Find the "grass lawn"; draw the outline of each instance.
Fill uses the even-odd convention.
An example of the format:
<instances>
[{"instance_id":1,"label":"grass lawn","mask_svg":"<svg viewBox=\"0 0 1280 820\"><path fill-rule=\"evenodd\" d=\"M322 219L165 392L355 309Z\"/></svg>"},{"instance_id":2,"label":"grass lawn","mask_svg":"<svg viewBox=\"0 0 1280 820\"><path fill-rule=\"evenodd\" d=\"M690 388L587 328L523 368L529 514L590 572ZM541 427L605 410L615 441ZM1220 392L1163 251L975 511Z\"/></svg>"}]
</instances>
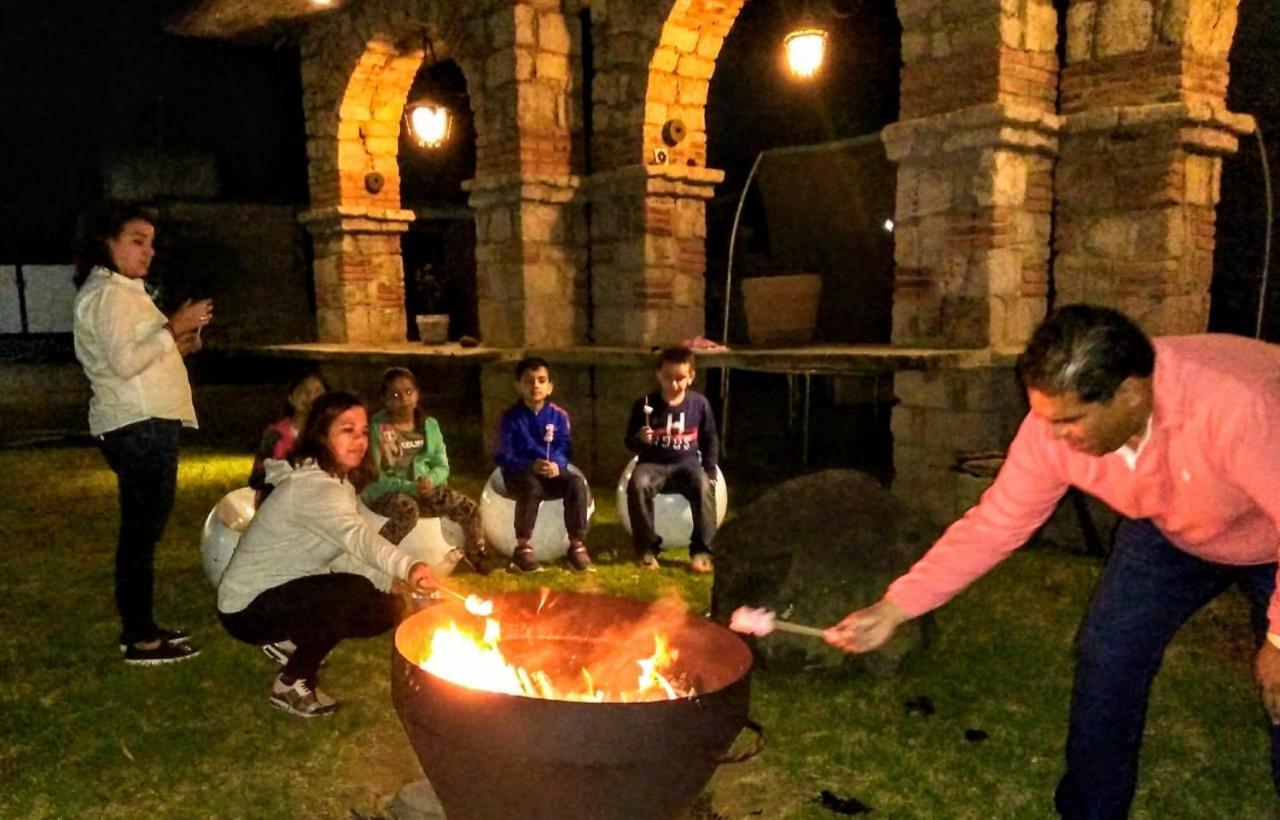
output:
<instances>
[{"instance_id":1,"label":"grass lawn","mask_svg":"<svg viewBox=\"0 0 1280 820\"><path fill-rule=\"evenodd\" d=\"M389 703L389 638L346 642L331 657L321 684L344 703L332 718L305 722L269 708L265 695L275 667L255 650L225 636L214 615L213 595L200 570L198 540L203 518L221 494L243 483L250 459L206 450L184 450L177 505L157 561L157 611L162 621L193 628L204 650L199 659L172 667L133 670L120 663L111 579L116 510L114 479L95 449L69 448L0 451L0 774L0 817L277 817L342 818L383 815L396 789L422 775ZM1070 683L1070 640L1100 566L1081 556L1028 548L1015 556L936 615L932 646L892 680L757 672L751 713L768 731L767 751L751 763L722 767L711 785L710 811L721 819L837 817L814 801L823 790L863 801L879 816L915 818L1051 817L1051 793L1059 772ZM1243 600L1231 595L1199 614L1171 647L1153 696L1135 818L1271 818L1277 806L1268 775L1266 735L1248 672L1249 650ZM707 607L711 586L675 564L644 574L605 555L597 574L582 578L556 568L531 579L458 575L455 588L497 590L545 585L652 598L673 589L700 612ZM611 488L600 487L592 542L596 551L625 555L625 535L617 524ZM933 702L933 716L907 712L904 703L924 695ZM475 494L482 477L464 474L453 483ZM984 730L987 740L968 742L968 729Z\"/></svg>"}]
</instances>

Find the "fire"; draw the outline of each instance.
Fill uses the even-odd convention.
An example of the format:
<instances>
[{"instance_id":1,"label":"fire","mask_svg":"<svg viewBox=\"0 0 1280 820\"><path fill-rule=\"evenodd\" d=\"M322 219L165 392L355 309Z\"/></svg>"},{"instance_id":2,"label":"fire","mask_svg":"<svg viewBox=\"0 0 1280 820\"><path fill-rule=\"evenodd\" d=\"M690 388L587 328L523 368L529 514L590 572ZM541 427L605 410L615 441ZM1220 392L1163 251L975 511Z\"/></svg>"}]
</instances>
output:
<instances>
[{"instance_id":1,"label":"fire","mask_svg":"<svg viewBox=\"0 0 1280 820\"><path fill-rule=\"evenodd\" d=\"M581 667L580 674L558 683L546 672L539 669L529 670L508 661L501 646L501 627L497 620L485 617L483 631L478 637L453 622L439 628L430 636L429 647L419 667L437 677L465 687L511 695L580 702L639 702L686 697L694 694L693 690L680 691L671 679L671 669L680 654L672 649L667 638L657 632L653 633L653 654L633 661L639 668L634 689L606 691L586 664ZM617 659L608 659L604 663L612 665Z\"/></svg>"}]
</instances>

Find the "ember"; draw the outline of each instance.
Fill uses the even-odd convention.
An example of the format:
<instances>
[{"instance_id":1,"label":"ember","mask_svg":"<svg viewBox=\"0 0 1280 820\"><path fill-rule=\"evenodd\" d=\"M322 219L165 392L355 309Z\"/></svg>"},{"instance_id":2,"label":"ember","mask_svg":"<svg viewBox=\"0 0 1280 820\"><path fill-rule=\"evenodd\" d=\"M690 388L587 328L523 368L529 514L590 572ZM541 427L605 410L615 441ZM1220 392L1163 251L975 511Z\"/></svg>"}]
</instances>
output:
<instances>
[{"instance_id":1,"label":"ember","mask_svg":"<svg viewBox=\"0 0 1280 820\"><path fill-rule=\"evenodd\" d=\"M535 659L513 664L504 653L500 621L486 617L479 631L461 626L456 619L433 630L423 656L416 661L420 668L440 678L465 687L504 694L566 701L635 703L695 696L694 686L673 682L672 668L680 654L671 648L669 640L659 631L652 632L649 655L641 658L634 649L647 624L630 628L631 635L624 640L589 644L580 638L569 640L551 637ZM464 608L473 615L484 616L493 613L493 603L467 596ZM620 675L629 663L635 676L628 681ZM535 617L540 615L548 599L544 589ZM588 662L573 665L588 649ZM558 646L565 651L557 654L552 647Z\"/></svg>"}]
</instances>

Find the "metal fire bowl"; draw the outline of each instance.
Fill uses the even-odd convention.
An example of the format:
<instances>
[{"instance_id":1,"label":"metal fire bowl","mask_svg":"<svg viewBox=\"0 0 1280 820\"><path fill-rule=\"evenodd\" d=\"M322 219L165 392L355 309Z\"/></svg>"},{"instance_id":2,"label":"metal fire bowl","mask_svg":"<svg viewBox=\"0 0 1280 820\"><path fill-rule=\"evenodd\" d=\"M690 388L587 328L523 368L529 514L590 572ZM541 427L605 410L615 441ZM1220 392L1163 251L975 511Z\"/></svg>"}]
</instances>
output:
<instances>
[{"instance_id":1,"label":"metal fire bowl","mask_svg":"<svg viewBox=\"0 0 1280 820\"><path fill-rule=\"evenodd\" d=\"M663 615L660 626L680 655L673 675L695 686L697 696L641 703L587 703L539 699L474 690L439 679L416 666L432 631L450 622L478 623L460 604L447 603L419 612L403 622L396 632L392 663L392 701L423 768L450 820L493 820L516 817L526 820L660 820L683 817L747 721L752 657L744 643L730 630L684 613ZM651 604L617 597L563 592L552 595L539 615L539 593L514 593L494 595L494 617L502 623L504 651L512 662L568 657L552 675L579 675L580 661L605 645L616 644L637 631L635 660L652 653L652 630L636 628L655 616ZM633 683L639 670L632 661L626 673Z\"/></svg>"}]
</instances>

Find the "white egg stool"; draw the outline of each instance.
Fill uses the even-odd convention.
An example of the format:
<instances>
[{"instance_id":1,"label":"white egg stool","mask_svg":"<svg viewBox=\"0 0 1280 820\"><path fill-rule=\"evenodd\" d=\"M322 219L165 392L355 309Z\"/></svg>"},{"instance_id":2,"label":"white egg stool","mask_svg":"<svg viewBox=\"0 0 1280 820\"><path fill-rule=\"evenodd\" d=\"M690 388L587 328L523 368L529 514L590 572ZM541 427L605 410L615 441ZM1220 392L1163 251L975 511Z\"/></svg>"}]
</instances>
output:
<instances>
[{"instance_id":1,"label":"white egg stool","mask_svg":"<svg viewBox=\"0 0 1280 820\"><path fill-rule=\"evenodd\" d=\"M514 526L515 500L507 495L500 468L495 469L483 489L479 505L482 523L488 544L500 553L509 556L514 552L516 542ZM568 550L569 538L564 523L564 499L542 500L530 542L538 562L552 562L564 557ZM588 500L587 517L589 522L594 512L595 506L588 482ZM585 475L575 466L570 464L567 471L586 480Z\"/></svg>"}]
</instances>

